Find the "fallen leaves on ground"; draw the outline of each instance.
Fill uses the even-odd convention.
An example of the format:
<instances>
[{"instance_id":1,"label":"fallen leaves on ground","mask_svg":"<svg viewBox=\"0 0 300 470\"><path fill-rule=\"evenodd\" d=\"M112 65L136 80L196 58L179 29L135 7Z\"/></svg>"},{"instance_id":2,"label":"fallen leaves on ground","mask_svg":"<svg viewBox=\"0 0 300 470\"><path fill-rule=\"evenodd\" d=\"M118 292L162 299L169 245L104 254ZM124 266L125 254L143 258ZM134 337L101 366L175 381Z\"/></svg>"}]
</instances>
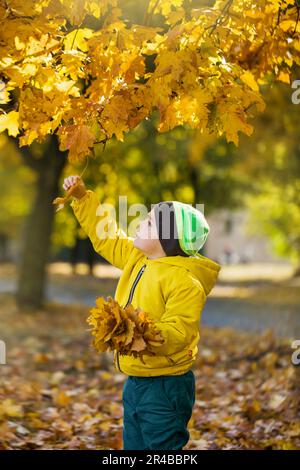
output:
<instances>
[{"instance_id":1,"label":"fallen leaves on ground","mask_svg":"<svg viewBox=\"0 0 300 470\"><path fill-rule=\"evenodd\" d=\"M97 354L90 344L90 334L86 326L87 307L48 304L47 308L34 314L18 312L11 297L2 295L0 306L1 339L7 343L7 365L0 367L0 449L122 449L122 429L123 419L122 390L126 376L115 371L111 353ZM192 418L189 424L190 440L184 449L300 449L299 388L296 378L299 368L291 364L291 342L276 339L270 331L260 335L251 335L230 329L202 328L198 359L193 368L196 378L196 399Z\"/></svg>"}]
</instances>

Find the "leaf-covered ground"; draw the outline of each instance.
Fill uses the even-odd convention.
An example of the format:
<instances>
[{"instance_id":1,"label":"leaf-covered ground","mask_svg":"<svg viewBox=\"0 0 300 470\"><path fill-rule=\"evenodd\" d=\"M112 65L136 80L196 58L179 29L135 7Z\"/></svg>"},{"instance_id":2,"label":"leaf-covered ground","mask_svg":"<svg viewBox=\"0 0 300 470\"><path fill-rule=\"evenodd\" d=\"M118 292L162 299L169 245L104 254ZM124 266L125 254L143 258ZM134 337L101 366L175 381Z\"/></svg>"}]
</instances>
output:
<instances>
[{"instance_id":1,"label":"leaf-covered ground","mask_svg":"<svg viewBox=\"0 0 300 470\"><path fill-rule=\"evenodd\" d=\"M66 307L52 303L44 310L37 313L18 313L12 296L1 294L0 299L0 337L7 343L7 365L0 367L0 449L122 449L122 387L126 376L114 370L111 353L99 355L91 348L91 338L86 320L90 309L76 305ZM196 376L196 401L189 426L190 440L185 449L300 449L299 368L291 364L291 341L276 340L269 331L261 335L252 335L228 329L202 328L198 359L193 369Z\"/></svg>"}]
</instances>

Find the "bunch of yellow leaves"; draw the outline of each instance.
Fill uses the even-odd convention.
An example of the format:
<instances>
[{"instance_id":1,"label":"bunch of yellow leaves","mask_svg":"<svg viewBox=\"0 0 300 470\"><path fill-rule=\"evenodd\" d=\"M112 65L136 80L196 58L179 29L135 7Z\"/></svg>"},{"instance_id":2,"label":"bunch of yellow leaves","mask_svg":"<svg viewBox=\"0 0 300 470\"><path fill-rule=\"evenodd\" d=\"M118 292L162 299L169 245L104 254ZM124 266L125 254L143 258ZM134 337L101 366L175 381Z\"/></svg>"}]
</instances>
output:
<instances>
[{"instance_id":1,"label":"bunch of yellow leaves","mask_svg":"<svg viewBox=\"0 0 300 470\"><path fill-rule=\"evenodd\" d=\"M161 332L156 329L154 323L145 312L138 308L136 309L130 304L123 308L113 298L109 296L106 301L103 297L96 297L96 306L90 310L91 315L87 319L88 324L92 327L91 332L94 337L93 345L98 352L103 352L109 350L114 350L123 355L131 355L135 357L139 356L144 364L143 355L155 355L150 346L160 346L164 341Z\"/></svg>"}]
</instances>

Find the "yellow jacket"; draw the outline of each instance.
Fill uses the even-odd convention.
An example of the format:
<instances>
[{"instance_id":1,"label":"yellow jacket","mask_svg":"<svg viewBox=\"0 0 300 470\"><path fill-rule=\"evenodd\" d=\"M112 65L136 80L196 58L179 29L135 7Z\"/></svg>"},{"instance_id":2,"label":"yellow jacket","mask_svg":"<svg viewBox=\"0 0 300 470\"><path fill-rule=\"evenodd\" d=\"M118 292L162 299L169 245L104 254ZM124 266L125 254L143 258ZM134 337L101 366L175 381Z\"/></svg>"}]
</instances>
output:
<instances>
[{"instance_id":1,"label":"yellow jacket","mask_svg":"<svg viewBox=\"0 0 300 470\"><path fill-rule=\"evenodd\" d=\"M207 257L195 258L197 257L169 256L154 259L150 259L133 245L133 238L127 237L124 231L111 219L109 223L115 234L115 238L99 238L96 231L97 225L101 218L96 212L100 203L96 194L90 190L79 200L75 199L70 203L76 217L87 235L90 239L96 252L102 256L113 265L123 270L116 289L115 298L123 307L130 302L135 308L139 307L149 315L163 335L165 341L162 345L153 347L156 352L156 356L144 356L145 365L140 359L114 352L114 364L117 370L127 375L144 376L175 375L187 372L191 367L196 359L200 336L199 325L201 313L205 304L207 296L215 285L221 266Z\"/></svg>"}]
</instances>

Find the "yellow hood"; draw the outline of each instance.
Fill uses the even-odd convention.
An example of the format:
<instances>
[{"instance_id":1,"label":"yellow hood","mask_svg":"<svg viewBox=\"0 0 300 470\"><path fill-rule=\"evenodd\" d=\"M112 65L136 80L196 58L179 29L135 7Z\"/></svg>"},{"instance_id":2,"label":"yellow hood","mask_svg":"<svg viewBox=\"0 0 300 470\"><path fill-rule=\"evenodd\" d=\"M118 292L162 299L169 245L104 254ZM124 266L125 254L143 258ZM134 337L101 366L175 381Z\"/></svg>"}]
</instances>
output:
<instances>
[{"instance_id":1,"label":"yellow hood","mask_svg":"<svg viewBox=\"0 0 300 470\"><path fill-rule=\"evenodd\" d=\"M218 277L219 272L221 269L221 265L207 257L200 255L197 257L172 256L159 258L155 259L158 262L184 267L187 270L191 272L200 282L207 296L211 291L215 285Z\"/></svg>"}]
</instances>

